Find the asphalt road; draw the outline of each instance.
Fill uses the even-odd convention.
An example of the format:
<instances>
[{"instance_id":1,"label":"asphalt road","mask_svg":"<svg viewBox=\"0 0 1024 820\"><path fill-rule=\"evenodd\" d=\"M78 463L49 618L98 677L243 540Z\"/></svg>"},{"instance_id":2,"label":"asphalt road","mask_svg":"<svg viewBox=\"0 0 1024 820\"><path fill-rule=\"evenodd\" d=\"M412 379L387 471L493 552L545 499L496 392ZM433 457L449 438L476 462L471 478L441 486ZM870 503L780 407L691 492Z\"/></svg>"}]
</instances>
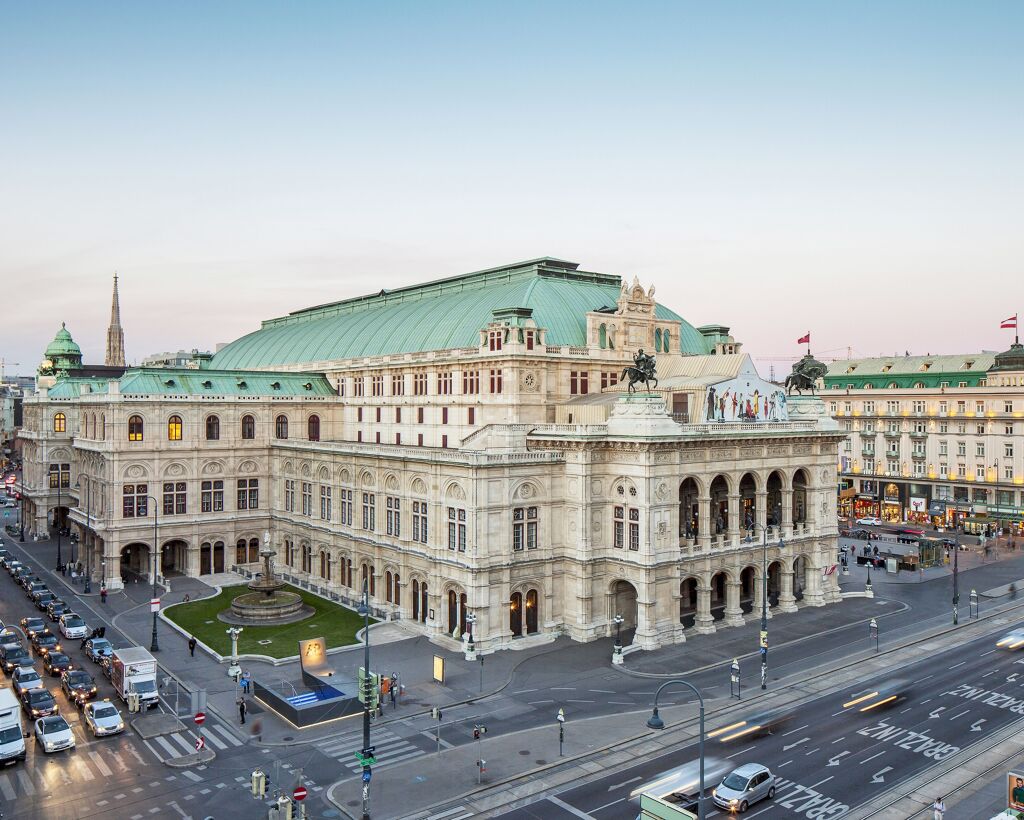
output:
<instances>
[{"instance_id":1,"label":"asphalt road","mask_svg":"<svg viewBox=\"0 0 1024 820\"><path fill-rule=\"evenodd\" d=\"M859 705L844 709L842 705L880 682L867 680L836 695L823 696L801 704L795 718L770 736L741 738L726 744L711 739L706 754L725 758L735 765L754 762L766 765L780 778L775 799L751 807L746 817L841 817L846 811L977 741L1024 715L1024 655L995 648L995 639L1018 624L1014 622L997 626L992 635L946 651L937 639L934 658L892 671L910 682L905 702L861 713ZM509 820L570 817L609 820L636 817L639 809L626 798L633 789L674 767L698 758L695 745L624 769L501 816ZM706 817L727 815L709 805Z\"/></svg>"}]
</instances>

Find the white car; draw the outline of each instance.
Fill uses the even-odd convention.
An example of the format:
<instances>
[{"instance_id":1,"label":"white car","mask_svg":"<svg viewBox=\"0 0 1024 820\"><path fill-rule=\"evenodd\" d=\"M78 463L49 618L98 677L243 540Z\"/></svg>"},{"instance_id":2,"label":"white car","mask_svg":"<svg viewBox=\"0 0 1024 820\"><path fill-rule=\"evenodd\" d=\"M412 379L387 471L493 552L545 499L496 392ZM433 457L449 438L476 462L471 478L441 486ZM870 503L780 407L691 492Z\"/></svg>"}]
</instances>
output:
<instances>
[{"instance_id":1,"label":"white car","mask_svg":"<svg viewBox=\"0 0 1024 820\"><path fill-rule=\"evenodd\" d=\"M19 666L14 671L12 676L13 688L20 698L25 691L45 688L42 679L33 666Z\"/></svg>"},{"instance_id":2,"label":"white car","mask_svg":"<svg viewBox=\"0 0 1024 820\"><path fill-rule=\"evenodd\" d=\"M75 738L72 730L65 718L59 715L53 715L36 720L34 731L36 740L46 754L62 750L75 748Z\"/></svg>"},{"instance_id":3,"label":"white car","mask_svg":"<svg viewBox=\"0 0 1024 820\"><path fill-rule=\"evenodd\" d=\"M90 702L84 707L83 720L95 737L116 734L122 732L125 726L122 716L114 705L107 700Z\"/></svg>"},{"instance_id":4,"label":"white car","mask_svg":"<svg viewBox=\"0 0 1024 820\"><path fill-rule=\"evenodd\" d=\"M997 647L1015 650L1024 647L1024 629L1017 629L1007 634L996 643Z\"/></svg>"},{"instance_id":5,"label":"white car","mask_svg":"<svg viewBox=\"0 0 1024 820\"><path fill-rule=\"evenodd\" d=\"M68 639L79 639L84 638L90 634L90 630L80 616L73 612L69 612L61 615L59 627L62 634Z\"/></svg>"},{"instance_id":6,"label":"white car","mask_svg":"<svg viewBox=\"0 0 1024 820\"><path fill-rule=\"evenodd\" d=\"M877 526L882 526L883 522L880 518L874 517L862 517L864 518L859 518L855 521L858 525Z\"/></svg>"}]
</instances>

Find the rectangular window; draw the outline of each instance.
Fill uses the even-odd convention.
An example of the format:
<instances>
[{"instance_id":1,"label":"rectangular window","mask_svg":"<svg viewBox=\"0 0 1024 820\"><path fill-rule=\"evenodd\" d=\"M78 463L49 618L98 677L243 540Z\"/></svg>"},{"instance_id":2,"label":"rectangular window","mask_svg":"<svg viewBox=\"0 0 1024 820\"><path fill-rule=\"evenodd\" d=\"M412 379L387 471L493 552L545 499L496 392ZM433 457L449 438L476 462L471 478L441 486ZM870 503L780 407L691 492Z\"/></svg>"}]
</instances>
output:
<instances>
[{"instance_id":1,"label":"rectangular window","mask_svg":"<svg viewBox=\"0 0 1024 820\"><path fill-rule=\"evenodd\" d=\"M625 508L620 506L615 506L613 512L613 545L617 548L623 548L625 537Z\"/></svg>"},{"instance_id":2,"label":"rectangular window","mask_svg":"<svg viewBox=\"0 0 1024 820\"><path fill-rule=\"evenodd\" d=\"M395 444L397 445L401 445L401 434L396 432L395 437Z\"/></svg>"},{"instance_id":3,"label":"rectangular window","mask_svg":"<svg viewBox=\"0 0 1024 820\"><path fill-rule=\"evenodd\" d=\"M618 372L601 371L601 389L603 390L615 385L618 383Z\"/></svg>"},{"instance_id":4,"label":"rectangular window","mask_svg":"<svg viewBox=\"0 0 1024 820\"><path fill-rule=\"evenodd\" d=\"M401 423L401 407L395 407L395 423Z\"/></svg>"},{"instance_id":5,"label":"rectangular window","mask_svg":"<svg viewBox=\"0 0 1024 820\"><path fill-rule=\"evenodd\" d=\"M639 528L639 509L635 508L629 508L629 549L633 551L638 551L640 543Z\"/></svg>"},{"instance_id":6,"label":"rectangular window","mask_svg":"<svg viewBox=\"0 0 1024 820\"><path fill-rule=\"evenodd\" d=\"M415 373L413 379L414 395L422 396L427 394L428 389L427 382L427 373Z\"/></svg>"},{"instance_id":7,"label":"rectangular window","mask_svg":"<svg viewBox=\"0 0 1024 820\"><path fill-rule=\"evenodd\" d=\"M375 374L371 376L371 386L372 396L383 396L383 385L384 379L382 374Z\"/></svg>"},{"instance_id":8,"label":"rectangular window","mask_svg":"<svg viewBox=\"0 0 1024 820\"><path fill-rule=\"evenodd\" d=\"M538 518L537 507L518 507L513 509L513 540L512 547L514 551L521 551L525 549L536 549L538 545L537 528L537 522Z\"/></svg>"},{"instance_id":9,"label":"rectangular window","mask_svg":"<svg viewBox=\"0 0 1024 820\"><path fill-rule=\"evenodd\" d=\"M887 413L892 414L899 413L900 407L900 401L887 401Z\"/></svg>"},{"instance_id":10,"label":"rectangular window","mask_svg":"<svg viewBox=\"0 0 1024 820\"><path fill-rule=\"evenodd\" d=\"M838 411L838 403L834 401L830 403L829 411L831 415L836 415ZM602 383L602 387L604 386Z\"/></svg>"},{"instance_id":11,"label":"rectangular window","mask_svg":"<svg viewBox=\"0 0 1024 820\"><path fill-rule=\"evenodd\" d=\"M948 455L948 442L945 440L940 440L939 445L939 455L945 456Z\"/></svg>"},{"instance_id":12,"label":"rectangular window","mask_svg":"<svg viewBox=\"0 0 1024 820\"><path fill-rule=\"evenodd\" d=\"M382 420L382 408L377 406L375 418L377 423L380 423Z\"/></svg>"},{"instance_id":13,"label":"rectangular window","mask_svg":"<svg viewBox=\"0 0 1024 820\"><path fill-rule=\"evenodd\" d=\"M203 481L201 487L201 498L202 512L223 511L224 507L223 492L224 483L223 480L215 480L211 481ZM294 482L292 482L293 487L292 492L293 493L292 504L294 509Z\"/></svg>"},{"instance_id":14,"label":"rectangular window","mask_svg":"<svg viewBox=\"0 0 1024 820\"><path fill-rule=\"evenodd\" d=\"M527 350L534 350L534 332L531 330L525 330L525 341Z\"/></svg>"},{"instance_id":15,"label":"rectangular window","mask_svg":"<svg viewBox=\"0 0 1024 820\"><path fill-rule=\"evenodd\" d=\"M357 422L362 422L363 420L363 407L358 407L357 410Z\"/></svg>"},{"instance_id":16,"label":"rectangular window","mask_svg":"<svg viewBox=\"0 0 1024 820\"><path fill-rule=\"evenodd\" d=\"M1014 433L1014 426L1012 423L1004 425L1004 434L1012 436Z\"/></svg>"},{"instance_id":17,"label":"rectangular window","mask_svg":"<svg viewBox=\"0 0 1024 820\"><path fill-rule=\"evenodd\" d=\"M985 444L982 442L978 442L976 445L976 457L985 457Z\"/></svg>"},{"instance_id":18,"label":"rectangular window","mask_svg":"<svg viewBox=\"0 0 1024 820\"><path fill-rule=\"evenodd\" d=\"M939 432L943 434L948 432L948 422L940 422L939 427Z\"/></svg>"},{"instance_id":19,"label":"rectangular window","mask_svg":"<svg viewBox=\"0 0 1024 820\"><path fill-rule=\"evenodd\" d=\"M423 446L424 440L423 434L421 433L422 434L417 434L417 446Z\"/></svg>"},{"instance_id":20,"label":"rectangular window","mask_svg":"<svg viewBox=\"0 0 1024 820\"><path fill-rule=\"evenodd\" d=\"M442 417L441 424L448 424L448 408L443 406L442 411Z\"/></svg>"},{"instance_id":21,"label":"rectangular window","mask_svg":"<svg viewBox=\"0 0 1024 820\"><path fill-rule=\"evenodd\" d=\"M417 423L423 424L424 420L424 414L425 412L423 407L419 407L417 410Z\"/></svg>"},{"instance_id":22,"label":"rectangular window","mask_svg":"<svg viewBox=\"0 0 1024 820\"><path fill-rule=\"evenodd\" d=\"M925 401L915 400L913 403L913 412L919 414L925 413Z\"/></svg>"},{"instance_id":23,"label":"rectangular window","mask_svg":"<svg viewBox=\"0 0 1024 820\"><path fill-rule=\"evenodd\" d=\"M1012 442L1004 442L1004 458L1013 458L1014 454L1014 448Z\"/></svg>"},{"instance_id":24,"label":"rectangular window","mask_svg":"<svg viewBox=\"0 0 1024 820\"><path fill-rule=\"evenodd\" d=\"M309 482L301 482L301 492L302 514L311 517L312 515L312 484Z\"/></svg>"},{"instance_id":25,"label":"rectangular window","mask_svg":"<svg viewBox=\"0 0 1024 820\"><path fill-rule=\"evenodd\" d=\"M864 412L867 414L875 414L875 401L865 401L864 404Z\"/></svg>"},{"instance_id":26,"label":"rectangular window","mask_svg":"<svg viewBox=\"0 0 1024 820\"><path fill-rule=\"evenodd\" d=\"M286 512L295 512L295 480L291 479L286 479L284 483L284 506ZM204 491L205 485L210 482L204 482ZM204 508L205 506L205 493L204 495Z\"/></svg>"},{"instance_id":27,"label":"rectangular window","mask_svg":"<svg viewBox=\"0 0 1024 820\"><path fill-rule=\"evenodd\" d=\"M475 424L475 407L469 407L467 414L468 424L472 425Z\"/></svg>"},{"instance_id":28,"label":"rectangular window","mask_svg":"<svg viewBox=\"0 0 1024 820\"><path fill-rule=\"evenodd\" d=\"M488 332L488 349L491 351L498 351L502 350L503 330L492 330Z\"/></svg>"},{"instance_id":29,"label":"rectangular window","mask_svg":"<svg viewBox=\"0 0 1024 820\"><path fill-rule=\"evenodd\" d=\"M362 529L369 531L375 531L375 494L363 492L362 497Z\"/></svg>"},{"instance_id":30,"label":"rectangular window","mask_svg":"<svg viewBox=\"0 0 1024 820\"><path fill-rule=\"evenodd\" d=\"M62 463L60 464L53 464L49 465L49 487L53 489L70 487L70 463Z\"/></svg>"},{"instance_id":31,"label":"rectangular window","mask_svg":"<svg viewBox=\"0 0 1024 820\"><path fill-rule=\"evenodd\" d=\"M890 460L887 464L887 472L894 475L899 474L900 471L899 462Z\"/></svg>"},{"instance_id":32,"label":"rectangular window","mask_svg":"<svg viewBox=\"0 0 1024 820\"><path fill-rule=\"evenodd\" d=\"M875 473L875 462L873 458L865 458L865 468L866 472L871 473Z\"/></svg>"},{"instance_id":33,"label":"rectangular window","mask_svg":"<svg viewBox=\"0 0 1024 820\"><path fill-rule=\"evenodd\" d=\"M440 395L448 395L452 394L452 373L448 371L437 373L437 393Z\"/></svg>"},{"instance_id":34,"label":"rectangular window","mask_svg":"<svg viewBox=\"0 0 1024 820\"><path fill-rule=\"evenodd\" d=\"M977 414L984 414L985 410L985 405L983 401L976 401L976 410L975 410Z\"/></svg>"},{"instance_id":35,"label":"rectangular window","mask_svg":"<svg viewBox=\"0 0 1024 820\"><path fill-rule=\"evenodd\" d=\"M852 402L846 401L844 404L844 413L848 415L852 413Z\"/></svg>"},{"instance_id":36,"label":"rectangular window","mask_svg":"<svg viewBox=\"0 0 1024 820\"><path fill-rule=\"evenodd\" d=\"M426 544L427 540L428 527L427 520L427 503L424 501L413 501L412 539L416 542Z\"/></svg>"},{"instance_id":37,"label":"rectangular window","mask_svg":"<svg viewBox=\"0 0 1024 820\"><path fill-rule=\"evenodd\" d=\"M958 400L957 403L957 413L961 414L966 412L966 400Z\"/></svg>"},{"instance_id":38,"label":"rectangular window","mask_svg":"<svg viewBox=\"0 0 1024 820\"><path fill-rule=\"evenodd\" d=\"M479 370L463 371L462 377L463 385L462 391L464 395L474 395L480 393Z\"/></svg>"},{"instance_id":39,"label":"rectangular window","mask_svg":"<svg viewBox=\"0 0 1024 820\"><path fill-rule=\"evenodd\" d=\"M1014 476L1014 469L1013 465L1004 465L1004 480L1013 480Z\"/></svg>"},{"instance_id":40,"label":"rectangular window","mask_svg":"<svg viewBox=\"0 0 1024 820\"><path fill-rule=\"evenodd\" d=\"M963 478L966 476L966 465L963 463L959 463L958 466L957 473L958 477Z\"/></svg>"},{"instance_id":41,"label":"rectangular window","mask_svg":"<svg viewBox=\"0 0 1024 820\"><path fill-rule=\"evenodd\" d=\"M985 424L977 424L976 427L976 435L982 436L986 434L985 428Z\"/></svg>"},{"instance_id":42,"label":"rectangular window","mask_svg":"<svg viewBox=\"0 0 1024 820\"><path fill-rule=\"evenodd\" d=\"M375 437L375 443L381 443L381 434L380 432L376 432Z\"/></svg>"},{"instance_id":43,"label":"rectangular window","mask_svg":"<svg viewBox=\"0 0 1024 820\"><path fill-rule=\"evenodd\" d=\"M340 378L338 383L339 397L346 397L346 384L347 380L344 378Z\"/></svg>"},{"instance_id":44,"label":"rectangular window","mask_svg":"<svg viewBox=\"0 0 1024 820\"><path fill-rule=\"evenodd\" d=\"M570 395L586 395L589 391L589 373L586 371L570 371Z\"/></svg>"},{"instance_id":45,"label":"rectangular window","mask_svg":"<svg viewBox=\"0 0 1024 820\"><path fill-rule=\"evenodd\" d=\"M391 381L391 391L393 396L400 396L404 395L404 374L393 374Z\"/></svg>"},{"instance_id":46,"label":"rectangular window","mask_svg":"<svg viewBox=\"0 0 1024 820\"><path fill-rule=\"evenodd\" d=\"M127 484L123 486L123 517L128 518L147 517L147 502L148 484Z\"/></svg>"},{"instance_id":47,"label":"rectangular window","mask_svg":"<svg viewBox=\"0 0 1024 820\"><path fill-rule=\"evenodd\" d=\"M957 455L961 457L966 456L966 442L962 441L958 441L957 446Z\"/></svg>"},{"instance_id":48,"label":"rectangular window","mask_svg":"<svg viewBox=\"0 0 1024 820\"><path fill-rule=\"evenodd\" d=\"M976 477L978 481L982 481L986 480L986 472L985 465L981 463L976 464Z\"/></svg>"},{"instance_id":49,"label":"rectangular window","mask_svg":"<svg viewBox=\"0 0 1024 820\"><path fill-rule=\"evenodd\" d=\"M1013 400L1004 400L1004 413L1008 413L1008 414L1013 412Z\"/></svg>"},{"instance_id":50,"label":"rectangular window","mask_svg":"<svg viewBox=\"0 0 1024 820\"><path fill-rule=\"evenodd\" d=\"M503 392L503 371L500 369L491 369L489 374L490 378L490 390L491 394L499 394Z\"/></svg>"},{"instance_id":51,"label":"rectangular window","mask_svg":"<svg viewBox=\"0 0 1024 820\"><path fill-rule=\"evenodd\" d=\"M364 388L365 381L363 376L353 377L353 395L356 397L362 397L365 395Z\"/></svg>"},{"instance_id":52,"label":"rectangular window","mask_svg":"<svg viewBox=\"0 0 1024 820\"><path fill-rule=\"evenodd\" d=\"M449 541L448 548L453 551L466 552L466 547L467 530L466 523L466 513L465 509L448 507L448 512L449 534Z\"/></svg>"},{"instance_id":53,"label":"rectangular window","mask_svg":"<svg viewBox=\"0 0 1024 820\"><path fill-rule=\"evenodd\" d=\"M353 490L344 488L340 489L340 521L342 525L353 526Z\"/></svg>"},{"instance_id":54,"label":"rectangular window","mask_svg":"<svg viewBox=\"0 0 1024 820\"><path fill-rule=\"evenodd\" d=\"M442 435L442 440L441 444L442 448L447 448L448 446L448 436L446 435Z\"/></svg>"},{"instance_id":55,"label":"rectangular window","mask_svg":"<svg viewBox=\"0 0 1024 820\"><path fill-rule=\"evenodd\" d=\"M400 500L398 497L386 496L386 530L387 534L395 537L401 537L401 525Z\"/></svg>"},{"instance_id":56,"label":"rectangular window","mask_svg":"<svg viewBox=\"0 0 1024 820\"><path fill-rule=\"evenodd\" d=\"M328 522L332 520L332 488L329 486L321 485L320 492L320 519Z\"/></svg>"},{"instance_id":57,"label":"rectangular window","mask_svg":"<svg viewBox=\"0 0 1024 820\"><path fill-rule=\"evenodd\" d=\"M258 479L239 479L237 482L237 510L244 510L248 509L253 510L258 509L259 502Z\"/></svg>"},{"instance_id":58,"label":"rectangular window","mask_svg":"<svg viewBox=\"0 0 1024 820\"><path fill-rule=\"evenodd\" d=\"M163 485L163 515L185 514L186 510L186 484L183 482L165 482Z\"/></svg>"}]
</instances>

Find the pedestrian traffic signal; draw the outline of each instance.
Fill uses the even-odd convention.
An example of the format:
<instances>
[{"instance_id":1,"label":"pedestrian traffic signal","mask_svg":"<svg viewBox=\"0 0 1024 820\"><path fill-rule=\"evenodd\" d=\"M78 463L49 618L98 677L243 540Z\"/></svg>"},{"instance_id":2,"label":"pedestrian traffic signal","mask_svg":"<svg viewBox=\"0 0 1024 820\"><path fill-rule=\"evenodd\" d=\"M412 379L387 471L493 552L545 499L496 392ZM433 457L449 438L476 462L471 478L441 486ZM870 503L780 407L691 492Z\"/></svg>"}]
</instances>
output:
<instances>
[{"instance_id":1,"label":"pedestrian traffic signal","mask_svg":"<svg viewBox=\"0 0 1024 820\"><path fill-rule=\"evenodd\" d=\"M440 721L442 717L442 713L441 709L437 707L433 707L431 711L431 717L435 720Z\"/></svg>"},{"instance_id":2,"label":"pedestrian traffic signal","mask_svg":"<svg viewBox=\"0 0 1024 820\"><path fill-rule=\"evenodd\" d=\"M475 726L473 732L473 736L474 740L479 740L481 736L481 733L479 727Z\"/></svg>"},{"instance_id":3,"label":"pedestrian traffic signal","mask_svg":"<svg viewBox=\"0 0 1024 820\"><path fill-rule=\"evenodd\" d=\"M251 777L251 790L254 797L261 799L266 795L266 775L261 770L257 769L252 772Z\"/></svg>"}]
</instances>

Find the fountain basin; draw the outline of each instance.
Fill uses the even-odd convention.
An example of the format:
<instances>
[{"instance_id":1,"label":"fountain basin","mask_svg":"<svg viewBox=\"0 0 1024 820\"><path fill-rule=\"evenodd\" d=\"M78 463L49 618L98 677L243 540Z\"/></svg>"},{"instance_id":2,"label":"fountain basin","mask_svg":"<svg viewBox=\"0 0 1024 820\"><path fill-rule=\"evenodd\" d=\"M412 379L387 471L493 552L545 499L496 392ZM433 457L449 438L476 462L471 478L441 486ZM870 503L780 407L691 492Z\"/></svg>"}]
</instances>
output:
<instances>
[{"instance_id":1,"label":"fountain basin","mask_svg":"<svg viewBox=\"0 0 1024 820\"><path fill-rule=\"evenodd\" d=\"M230 610L219 614L220 620L233 624L269 625L290 623L301 620L313 614L313 608L305 605L300 595L286 591L278 590L269 595L261 591L243 593L232 600Z\"/></svg>"}]
</instances>

